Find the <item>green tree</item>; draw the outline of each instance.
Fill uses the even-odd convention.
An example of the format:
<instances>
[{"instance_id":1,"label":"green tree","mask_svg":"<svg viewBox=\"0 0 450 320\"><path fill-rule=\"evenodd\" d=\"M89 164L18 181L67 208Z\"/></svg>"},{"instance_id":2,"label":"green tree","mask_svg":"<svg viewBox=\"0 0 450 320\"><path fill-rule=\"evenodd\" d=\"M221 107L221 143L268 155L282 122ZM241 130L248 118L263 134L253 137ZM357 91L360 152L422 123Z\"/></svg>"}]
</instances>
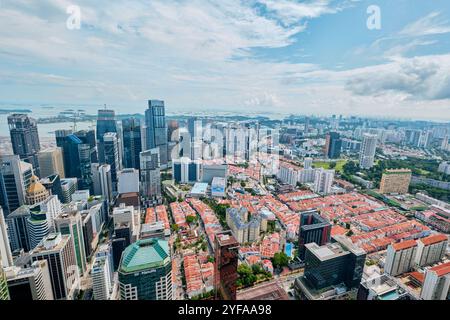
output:
<instances>
[{"instance_id":1,"label":"green tree","mask_svg":"<svg viewBox=\"0 0 450 320\"><path fill-rule=\"evenodd\" d=\"M276 253L275 253L273 258L272 259L272 263L275 268L281 268L287 266L289 262L289 257L283 252L278 252Z\"/></svg>"}]
</instances>

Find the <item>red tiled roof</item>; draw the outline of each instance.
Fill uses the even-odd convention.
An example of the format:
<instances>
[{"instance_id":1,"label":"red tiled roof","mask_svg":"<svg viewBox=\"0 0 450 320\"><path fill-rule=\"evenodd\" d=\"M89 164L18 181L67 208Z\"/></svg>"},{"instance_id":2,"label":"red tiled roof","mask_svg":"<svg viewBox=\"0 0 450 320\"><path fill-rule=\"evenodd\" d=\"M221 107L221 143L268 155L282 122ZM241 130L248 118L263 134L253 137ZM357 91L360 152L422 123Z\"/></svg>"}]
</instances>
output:
<instances>
[{"instance_id":1,"label":"red tiled roof","mask_svg":"<svg viewBox=\"0 0 450 320\"><path fill-rule=\"evenodd\" d=\"M448 239L446 235L442 234L435 234L437 235L432 235L425 238L422 238L420 241L425 245L430 245L444 241L447 241Z\"/></svg>"},{"instance_id":2,"label":"red tiled roof","mask_svg":"<svg viewBox=\"0 0 450 320\"><path fill-rule=\"evenodd\" d=\"M431 271L436 272L437 276L439 277L450 273L450 262L449 262L442 264L435 267L428 269Z\"/></svg>"},{"instance_id":3,"label":"red tiled roof","mask_svg":"<svg viewBox=\"0 0 450 320\"><path fill-rule=\"evenodd\" d=\"M393 244L392 246L396 252L397 251L407 249L412 247L417 246L417 242L414 240L407 240L402 242Z\"/></svg>"}]
</instances>

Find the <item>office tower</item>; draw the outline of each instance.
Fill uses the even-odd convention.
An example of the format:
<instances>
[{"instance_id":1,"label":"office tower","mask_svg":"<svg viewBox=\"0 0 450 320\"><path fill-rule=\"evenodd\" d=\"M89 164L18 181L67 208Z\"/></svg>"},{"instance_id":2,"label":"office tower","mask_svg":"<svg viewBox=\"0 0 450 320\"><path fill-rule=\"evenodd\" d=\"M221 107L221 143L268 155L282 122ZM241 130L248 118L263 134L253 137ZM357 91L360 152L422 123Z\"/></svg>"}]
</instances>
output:
<instances>
[{"instance_id":1,"label":"office tower","mask_svg":"<svg viewBox=\"0 0 450 320\"><path fill-rule=\"evenodd\" d=\"M104 158L104 163L110 165L110 170L113 189L115 192L117 189L117 172L122 169L121 164L119 157L119 145L117 135L116 133L110 133L105 134L103 138Z\"/></svg>"},{"instance_id":2,"label":"office tower","mask_svg":"<svg viewBox=\"0 0 450 320\"><path fill-rule=\"evenodd\" d=\"M450 285L450 262L442 264L425 270L425 277L420 296L424 300L448 300L450 292L449 293Z\"/></svg>"},{"instance_id":3,"label":"office tower","mask_svg":"<svg viewBox=\"0 0 450 320\"><path fill-rule=\"evenodd\" d=\"M106 133L117 133L117 126L115 116L115 112L112 110L101 109L103 110L98 110L97 126L96 130L96 134L98 153L98 159L100 164L105 163L104 150L103 138Z\"/></svg>"},{"instance_id":4,"label":"office tower","mask_svg":"<svg viewBox=\"0 0 450 320\"><path fill-rule=\"evenodd\" d=\"M415 259L415 264L421 267L426 266L432 265L441 261L445 255L448 242L448 237L443 234L437 234L422 238L417 241L417 251Z\"/></svg>"},{"instance_id":5,"label":"office tower","mask_svg":"<svg viewBox=\"0 0 450 320\"><path fill-rule=\"evenodd\" d=\"M407 240L402 242L389 245L386 256L386 260L384 269L386 273L390 275L395 276L411 271L414 265L417 249L417 242L414 240Z\"/></svg>"},{"instance_id":6,"label":"office tower","mask_svg":"<svg viewBox=\"0 0 450 320\"><path fill-rule=\"evenodd\" d=\"M46 212L41 211L39 205L34 207L29 207L30 215L27 219L27 224L28 234L29 240L30 250L34 249L41 241L42 239L50 233L50 227L47 218Z\"/></svg>"},{"instance_id":7,"label":"office tower","mask_svg":"<svg viewBox=\"0 0 450 320\"><path fill-rule=\"evenodd\" d=\"M50 176L56 174L63 178L65 177L62 150L59 146L55 148L48 148L40 151L37 155L39 163L40 171L40 176L45 177Z\"/></svg>"},{"instance_id":8,"label":"office tower","mask_svg":"<svg viewBox=\"0 0 450 320\"><path fill-rule=\"evenodd\" d=\"M123 202L120 206L113 209L112 217L114 222L114 225L120 225L124 223L128 223L130 226L131 233L134 235L138 233L140 225L140 220L139 211L135 210L133 206L126 206Z\"/></svg>"},{"instance_id":9,"label":"office tower","mask_svg":"<svg viewBox=\"0 0 450 320\"><path fill-rule=\"evenodd\" d=\"M91 167L92 172L94 195L102 195L105 200L106 200L108 205L113 204L113 187L111 170L111 166L108 164L99 165L98 163L93 163Z\"/></svg>"},{"instance_id":10,"label":"office tower","mask_svg":"<svg viewBox=\"0 0 450 320\"><path fill-rule=\"evenodd\" d=\"M95 147L92 142L93 132L81 131L61 138L62 133L60 131L56 131L58 147L61 147L63 151L65 174L66 178L77 178L79 187L82 189L88 189L92 190L92 182L91 167L92 159L95 158Z\"/></svg>"},{"instance_id":11,"label":"office tower","mask_svg":"<svg viewBox=\"0 0 450 320\"><path fill-rule=\"evenodd\" d=\"M127 168L120 171L118 173L118 192L119 194L130 193L139 193L140 190L139 185L139 170L131 168Z\"/></svg>"},{"instance_id":12,"label":"office tower","mask_svg":"<svg viewBox=\"0 0 450 320\"><path fill-rule=\"evenodd\" d=\"M122 255L125 250L130 244L125 238L114 235L112 239L112 244L111 242L112 247L113 259L113 264L114 270L118 270L119 266L120 266L120 262ZM130 229L128 225L128 233L130 233Z\"/></svg>"},{"instance_id":13,"label":"office tower","mask_svg":"<svg viewBox=\"0 0 450 320\"><path fill-rule=\"evenodd\" d=\"M226 221L231 230L234 237L241 245L246 243L253 242L259 239L261 228L261 222L258 216L249 216L248 211L245 207L238 208L228 208L226 211Z\"/></svg>"},{"instance_id":14,"label":"office tower","mask_svg":"<svg viewBox=\"0 0 450 320\"><path fill-rule=\"evenodd\" d=\"M330 241L331 237L331 226L330 222L323 217L316 211L307 211L300 214L299 241L299 257L303 260L305 256L305 245L309 243L315 243L320 246L324 245Z\"/></svg>"},{"instance_id":15,"label":"office tower","mask_svg":"<svg viewBox=\"0 0 450 320\"><path fill-rule=\"evenodd\" d=\"M228 173L228 165L224 164L202 164L204 165L199 164L201 165L200 170L201 181L205 183L206 183L210 184L214 178L215 177L217 177L226 178Z\"/></svg>"},{"instance_id":16,"label":"office tower","mask_svg":"<svg viewBox=\"0 0 450 320\"><path fill-rule=\"evenodd\" d=\"M331 159L336 159L340 157L341 149L342 145L342 141L340 137L339 133L335 132L329 132L326 137L325 152L325 156Z\"/></svg>"},{"instance_id":17,"label":"office tower","mask_svg":"<svg viewBox=\"0 0 450 320\"><path fill-rule=\"evenodd\" d=\"M54 219L55 226L55 230L63 235L70 235L70 241L72 241L75 252L77 264L81 275L86 271L86 255L84 246L83 223L81 215L79 211L71 211L62 213Z\"/></svg>"},{"instance_id":18,"label":"office tower","mask_svg":"<svg viewBox=\"0 0 450 320\"><path fill-rule=\"evenodd\" d=\"M20 207L7 216L6 221L8 228L11 250L14 251L22 249L26 252L30 250L28 229L28 225L27 220L30 215L29 207L24 205Z\"/></svg>"},{"instance_id":19,"label":"office tower","mask_svg":"<svg viewBox=\"0 0 450 320\"><path fill-rule=\"evenodd\" d=\"M216 233L214 239L215 251L215 259L214 282L216 295L216 299L229 300L236 300L236 291L237 293L236 283L238 276L237 270L238 264L238 258L239 244L230 231L225 231Z\"/></svg>"},{"instance_id":20,"label":"office tower","mask_svg":"<svg viewBox=\"0 0 450 320\"><path fill-rule=\"evenodd\" d=\"M111 296L111 289L112 291L110 279L109 261L104 257L100 258L96 257L92 266L91 273L92 280L93 296L94 300L109 300Z\"/></svg>"},{"instance_id":21,"label":"office tower","mask_svg":"<svg viewBox=\"0 0 450 320\"><path fill-rule=\"evenodd\" d=\"M49 269L47 260L34 261L29 267L19 267L15 266L5 270L10 297L11 301L49 300L54 300L53 296L50 277Z\"/></svg>"},{"instance_id":22,"label":"office tower","mask_svg":"<svg viewBox=\"0 0 450 320\"><path fill-rule=\"evenodd\" d=\"M331 190L334 178L335 171L333 170L326 170L322 168L320 168L316 170L314 183L314 189L313 187L314 192L324 195L326 195L330 194L332 190Z\"/></svg>"},{"instance_id":23,"label":"office tower","mask_svg":"<svg viewBox=\"0 0 450 320\"><path fill-rule=\"evenodd\" d=\"M140 160L139 155L142 150L141 127L140 120L135 118L128 118L122 120L122 128L124 152L123 157L123 164L124 168L129 168L140 169Z\"/></svg>"},{"instance_id":24,"label":"office tower","mask_svg":"<svg viewBox=\"0 0 450 320\"><path fill-rule=\"evenodd\" d=\"M51 230L55 230L54 220L61 212L62 214L62 207L61 202L57 196L55 195L51 195L45 200L40 203L39 206L42 211L46 213L48 223Z\"/></svg>"},{"instance_id":25,"label":"office tower","mask_svg":"<svg viewBox=\"0 0 450 320\"><path fill-rule=\"evenodd\" d=\"M3 267L1 267L2 264L1 257L0 255L0 301L9 300L9 294L8 287L6 279L6 276L3 270Z\"/></svg>"},{"instance_id":26,"label":"office tower","mask_svg":"<svg viewBox=\"0 0 450 320\"><path fill-rule=\"evenodd\" d=\"M179 130L179 124L177 120L169 120L168 123L168 141L176 142L179 141L179 136L173 134L178 130Z\"/></svg>"},{"instance_id":27,"label":"office tower","mask_svg":"<svg viewBox=\"0 0 450 320\"><path fill-rule=\"evenodd\" d=\"M33 205L41 202L47 199L50 195L48 191L40 182L38 177L34 175L31 178L30 184L27 189L26 192L26 201L25 201L27 205Z\"/></svg>"},{"instance_id":28,"label":"office tower","mask_svg":"<svg viewBox=\"0 0 450 320\"><path fill-rule=\"evenodd\" d=\"M69 235L62 235L59 233L53 233L45 237L38 246L30 252L32 261L36 261L45 260L49 261L49 270L53 295L55 300L73 300L79 288L79 276L73 244Z\"/></svg>"},{"instance_id":29,"label":"office tower","mask_svg":"<svg viewBox=\"0 0 450 320\"><path fill-rule=\"evenodd\" d=\"M376 149L377 145L377 135L371 134L364 134L363 136L363 140L361 146L359 161L360 161L360 167L364 169L370 169L374 165Z\"/></svg>"},{"instance_id":30,"label":"office tower","mask_svg":"<svg viewBox=\"0 0 450 320\"><path fill-rule=\"evenodd\" d=\"M2 156L0 159L0 205L3 209L5 217L25 203L26 190L30 184L33 173L33 168L31 164L21 161L18 156Z\"/></svg>"},{"instance_id":31,"label":"office tower","mask_svg":"<svg viewBox=\"0 0 450 320\"><path fill-rule=\"evenodd\" d=\"M190 140L189 138L190 146L190 155L186 154L191 160L197 160L202 159L203 136L204 133L203 128L203 121L196 117L192 117L188 119L188 129Z\"/></svg>"},{"instance_id":32,"label":"office tower","mask_svg":"<svg viewBox=\"0 0 450 320\"><path fill-rule=\"evenodd\" d=\"M61 179L59 175L58 174L54 174L43 178L39 182L48 190L51 195L56 195L61 202L63 200L63 196L61 184Z\"/></svg>"},{"instance_id":33,"label":"office tower","mask_svg":"<svg viewBox=\"0 0 450 320\"><path fill-rule=\"evenodd\" d=\"M1 261L0 265L0 269L3 267L8 267L13 265L13 261L10 244L9 245L9 240L7 226L3 213L1 206L0 209L0 261Z\"/></svg>"},{"instance_id":34,"label":"office tower","mask_svg":"<svg viewBox=\"0 0 450 320\"><path fill-rule=\"evenodd\" d=\"M78 179L76 178L66 178L61 180L62 197L61 202L64 203L70 203L72 200L72 196L78 188Z\"/></svg>"},{"instance_id":35,"label":"office tower","mask_svg":"<svg viewBox=\"0 0 450 320\"><path fill-rule=\"evenodd\" d=\"M141 152L140 157L140 169L141 193L143 197L149 200L152 199L152 200L160 198L161 194L161 188L160 165L160 148L154 148L149 150Z\"/></svg>"},{"instance_id":36,"label":"office tower","mask_svg":"<svg viewBox=\"0 0 450 320\"><path fill-rule=\"evenodd\" d=\"M202 168L201 160L192 160L187 157L180 157L182 158L172 160L172 166L173 180L177 183L193 183L197 182L201 180Z\"/></svg>"},{"instance_id":37,"label":"office tower","mask_svg":"<svg viewBox=\"0 0 450 320\"><path fill-rule=\"evenodd\" d=\"M163 169L167 167L168 157L168 148L167 127L165 117L165 110L164 101L154 100L148 100L148 108L145 113L146 137L146 146L145 150L157 148L159 149L160 159L160 165Z\"/></svg>"},{"instance_id":38,"label":"office tower","mask_svg":"<svg viewBox=\"0 0 450 320\"><path fill-rule=\"evenodd\" d=\"M306 250L305 255L305 267L304 275L301 282L302 293L309 299L314 299L312 292L344 283L348 290L359 286L363 272L366 253L361 249L354 246L348 241L344 246L341 242L328 243L321 246L315 243L309 243L305 245Z\"/></svg>"},{"instance_id":39,"label":"office tower","mask_svg":"<svg viewBox=\"0 0 450 320\"><path fill-rule=\"evenodd\" d=\"M14 114L8 117L8 122L12 146L14 155L20 156L20 159L32 165L36 173L39 174L39 164L37 154L40 150L40 143L38 134L37 123L36 121L25 114Z\"/></svg>"},{"instance_id":40,"label":"office tower","mask_svg":"<svg viewBox=\"0 0 450 320\"><path fill-rule=\"evenodd\" d=\"M408 193L410 182L411 182L412 172L410 169L388 169L383 172L382 178L380 184L380 193L385 194L403 194Z\"/></svg>"},{"instance_id":41,"label":"office tower","mask_svg":"<svg viewBox=\"0 0 450 320\"><path fill-rule=\"evenodd\" d=\"M118 272L119 274L119 283L121 300L173 300L172 275L172 261L170 255L169 245L167 241L156 239L140 240L130 245L123 253Z\"/></svg>"}]
</instances>

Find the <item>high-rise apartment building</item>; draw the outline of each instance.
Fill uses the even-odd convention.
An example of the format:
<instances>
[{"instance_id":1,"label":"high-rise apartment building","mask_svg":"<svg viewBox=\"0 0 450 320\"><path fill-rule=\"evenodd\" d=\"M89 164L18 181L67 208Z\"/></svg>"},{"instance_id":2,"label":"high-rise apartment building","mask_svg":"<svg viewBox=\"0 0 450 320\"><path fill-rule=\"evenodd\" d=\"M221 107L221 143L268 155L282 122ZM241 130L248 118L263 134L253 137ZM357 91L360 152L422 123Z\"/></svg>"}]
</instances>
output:
<instances>
[{"instance_id":1,"label":"high-rise apartment building","mask_svg":"<svg viewBox=\"0 0 450 320\"><path fill-rule=\"evenodd\" d=\"M383 173L380 184L380 193L385 194L403 194L408 193L409 186L411 181L412 173L411 169L388 169Z\"/></svg>"},{"instance_id":2,"label":"high-rise apartment building","mask_svg":"<svg viewBox=\"0 0 450 320\"><path fill-rule=\"evenodd\" d=\"M40 170L40 177L45 177L57 174L62 178L65 178L64 166L62 150L59 146L55 148L49 148L42 150L37 154Z\"/></svg>"},{"instance_id":3,"label":"high-rise apartment building","mask_svg":"<svg viewBox=\"0 0 450 320\"><path fill-rule=\"evenodd\" d=\"M8 116L8 122L12 146L14 155L20 156L20 159L31 164L38 175L40 174L37 154L40 150L40 143L38 134L37 123L34 119L29 117L25 114L15 114Z\"/></svg>"},{"instance_id":4,"label":"high-rise apartment building","mask_svg":"<svg viewBox=\"0 0 450 320\"><path fill-rule=\"evenodd\" d=\"M145 113L146 137L146 150L157 148L159 149L160 159L160 164L163 169L167 167L168 157L168 149L167 126L165 118L165 110L164 101L154 100L148 100L148 108Z\"/></svg>"},{"instance_id":5,"label":"high-rise apartment building","mask_svg":"<svg viewBox=\"0 0 450 320\"><path fill-rule=\"evenodd\" d=\"M423 267L423 266L427 266L432 265L441 261L445 255L448 243L448 237L443 234L436 234L423 238L419 239L417 242L417 251L415 261L416 265Z\"/></svg>"},{"instance_id":6,"label":"high-rise apartment building","mask_svg":"<svg viewBox=\"0 0 450 320\"><path fill-rule=\"evenodd\" d=\"M450 262L449 262L430 268L425 271L425 276L423 285L421 290L420 297L425 300L447 300L448 302L450 291L449 293L450 285Z\"/></svg>"},{"instance_id":7,"label":"high-rise apartment building","mask_svg":"<svg viewBox=\"0 0 450 320\"><path fill-rule=\"evenodd\" d=\"M377 135L373 134L367 134L367 133L363 135L363 140L361 145L359 161L360 161L360 167L364 169L370 169L374 164L375 160L375 156L377 144Z\"/></svg>"},{"instance_id":8,"label":"high-rise apartment building","mask_svg":"<svg viewBox=\"0 0 450 320\"><path fill-rule=\"evenodd\" d=\"M414 265L417 249L417 242L414 240L407 240L402 242L389 245L386 256L386 260L384 269L386 273L390 275L395 276L411 271Z\"/></svg>"},{"instance_id":9,"label":"high-rise apartment building","mask_svg":"<svg viewBox=\"0 0 450 320\"><path fill-rule=\"evenodd\" d=\"M316 170L315 174L314 185L314 189L313 187L314 192L318 193L322 195L326 195L330 194L332 190L332 186L334 178L335 171L333 170L326 170L322 168L320 168Z\"/></svg>"},{"instance_id":10,"label":"high-rise apartment building","mask_svg":"<svg viewBox=\"0 0 450 320\"><path fill-rule=\"evenodd\" d=\"M169 245L167 241L156 239L146 239L137 241L126 248L122 255L118 272L119 274L119 283L121 300L173 300L172 269L172 261L170 255Z\"/></svg>"}]
</instances>

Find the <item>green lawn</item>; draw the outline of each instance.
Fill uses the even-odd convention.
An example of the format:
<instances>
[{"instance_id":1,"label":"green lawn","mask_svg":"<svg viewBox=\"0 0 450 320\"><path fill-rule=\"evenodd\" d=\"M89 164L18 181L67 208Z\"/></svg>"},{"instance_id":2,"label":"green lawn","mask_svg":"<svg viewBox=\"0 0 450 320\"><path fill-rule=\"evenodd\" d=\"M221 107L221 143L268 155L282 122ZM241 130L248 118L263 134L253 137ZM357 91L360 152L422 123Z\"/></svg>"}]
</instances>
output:
<instances>
[{"instance_id":1,"label":"green lawn","mask_svg":"<svg viewBox=\"0 0 450 320\"><path fill-rule=\"evenodd\" d=\"M337 161L332 161L328 162L322 161L314 162L313 164L314 168L319 168L330 169L330 166L331 162L335 162L336 163L336 167L334 168L337 172L341 172L343 171L343 167L347 161L348 160L335 160Z\"/></svg>"}]
</instances>

